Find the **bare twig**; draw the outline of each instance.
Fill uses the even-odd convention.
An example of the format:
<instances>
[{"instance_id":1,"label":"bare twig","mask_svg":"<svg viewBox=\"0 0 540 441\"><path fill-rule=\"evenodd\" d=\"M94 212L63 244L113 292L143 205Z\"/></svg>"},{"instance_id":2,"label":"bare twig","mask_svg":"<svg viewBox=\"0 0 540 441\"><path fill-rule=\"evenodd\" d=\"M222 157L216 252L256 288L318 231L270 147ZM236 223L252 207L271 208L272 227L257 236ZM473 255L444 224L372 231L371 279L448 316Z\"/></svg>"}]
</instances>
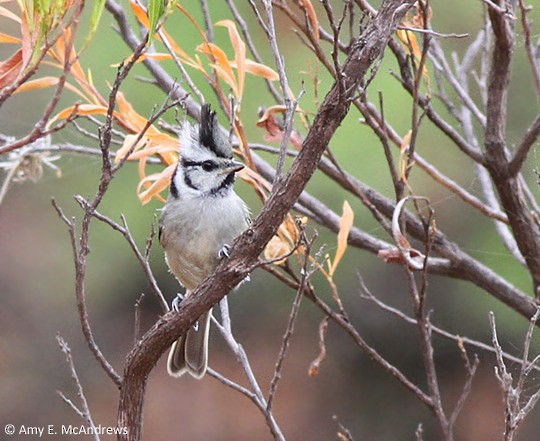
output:
<instances>
[{"instance_id":1,"label":"bare twig","mask_svg":"<svg viewBox=\"0 0 540 441\"><path fill-rule=\"evenodd\" d=\"M285 441L285 438L273 415L266 399L265 399L255 375L253 371L247 355L243 348L234 337L228 309L228 302L225 296L220 303L220 307L222 319L222 324L218 323L218 328L232 352L234 353L246 376L251 387L252 391L248 393L245 388L235 385L230 380L223 383L234 388L250 398L262 412L273 436L276 441Z\"/></svg>"},{"instance_id":2,"label":"bare twig","mask_svg":"<svg viewBox=\"0 0 540 441\"><path fill-rule=\"evenodd\" d=\"M92 430L93 436L95 441L99 441L100 439L99 434L93 421L86 397L79 378L75 368L70 348L63 338L57 334L56 339L62 351L66 357L66 361L70 370L71 376L76 388L81 408L78 407L60 391L57 392L64 402L81 417Z\"/></svg>"},{"instance_id":3,"label":"bare twig","mask_svg":"<svg viewBox=\"0 0 540 441\"><path fill-rule=\"evenodd\" d=\"M297 291L292 307L289 319L275 367L268 394L267 405L268 412L272 409L273 400L277 389L278 383L281 378L282 366L294 331L294 327L298 314L305 287L309 276L307 265L308 265L313 240L312 240L304 244L304 260L302 272L302 278Z\"/></svg>"},{"instance_id":4,"label":"bare twig","mask_svg":"<svg viewBox=\"0 0 540 441\"><path fill-rule=\"evenodd\" d=\"M495 374L498 380L504 395L505 413L505 426L504 441L510 441L514 440L521 425L524 420L533 409L540 399L540 388L526 400L524 404L521 403L524 392L525 381L530 371L531 364L536 364L540 360L537 356L532 363L528 361L533 332L540 317L540 308L531 318L530 323L524 342L523 355L518 379L515 385L512 375L508 370L504 361L502 349L498 340L495 317L492 311L489 316L492 334L492 342L496 353L497 365L495 369Z\"/></svg>"}]
</instances>

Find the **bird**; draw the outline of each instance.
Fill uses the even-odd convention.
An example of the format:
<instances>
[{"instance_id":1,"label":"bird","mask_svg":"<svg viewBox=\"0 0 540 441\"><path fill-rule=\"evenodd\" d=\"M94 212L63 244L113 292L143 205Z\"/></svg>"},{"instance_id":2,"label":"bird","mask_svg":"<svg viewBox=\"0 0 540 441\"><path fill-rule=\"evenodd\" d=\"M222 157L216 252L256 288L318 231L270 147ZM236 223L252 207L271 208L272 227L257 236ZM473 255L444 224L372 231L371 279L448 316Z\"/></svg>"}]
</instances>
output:
<instances>
[{"instance_id":1,"label":"bird","mask_svg":"<svg viewBox=\"0 0 540 441\"><path fill-rule=\"evenodd\" d=\"M179 138L179 160L172 177L168 197L161 213L159 229L159 241L165 252L165 259L170 270L186 290L186 296L190 295L197 287L215 268L222 259L228 257L231 246L236 238L248 227L250 215L246 204L234 191L235 176L245 165L233 159L232 146L227 136L221 129L215 113L207 103L201 107L199 123L194 125L186 122L182 125ZM192 327L171 346L167 363L167 372L173 377L179 377L187 373L199 380L205 375L208 364L208 344L211 310L202 315ZM178 296L173 303L173 309L179 309Z\"/></svg>"}]
</instances>

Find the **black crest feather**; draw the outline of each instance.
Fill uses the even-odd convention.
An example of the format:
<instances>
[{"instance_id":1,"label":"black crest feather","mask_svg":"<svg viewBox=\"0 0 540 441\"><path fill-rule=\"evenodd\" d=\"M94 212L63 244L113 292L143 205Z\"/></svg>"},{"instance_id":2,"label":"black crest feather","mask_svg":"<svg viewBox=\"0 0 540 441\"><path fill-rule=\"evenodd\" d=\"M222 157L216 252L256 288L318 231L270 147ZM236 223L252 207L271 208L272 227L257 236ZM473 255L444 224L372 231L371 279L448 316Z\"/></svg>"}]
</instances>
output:
<instances>
[{"instance_id":1,"label":"black crest feather","mask_svg":"<svg viewBox=\"0 0 540 441\"><path fill-rule=\"evenodd\" d=\"M199 135L200 144L212 151L219 157L228 158L232 158L232 148L227 138L221 133L215 112L211 110L211 106L208 104L204 104L201 109L201 113Z\"/></svg>"}]
</instances>

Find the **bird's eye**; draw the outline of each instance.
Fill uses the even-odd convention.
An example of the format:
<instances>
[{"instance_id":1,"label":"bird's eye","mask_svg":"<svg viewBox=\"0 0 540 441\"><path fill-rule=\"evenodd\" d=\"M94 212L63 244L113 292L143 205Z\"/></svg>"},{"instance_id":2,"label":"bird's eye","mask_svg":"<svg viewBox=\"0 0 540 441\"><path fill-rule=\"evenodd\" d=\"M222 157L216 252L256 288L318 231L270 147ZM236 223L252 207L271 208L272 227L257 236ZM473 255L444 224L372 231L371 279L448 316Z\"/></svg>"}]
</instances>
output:
<instances>
[{"instance_id":1,"label":"bird's eye","mask_svg":"<svg viewBox=\"0 0 540 441\"><path fill-rule=\"evenodd\" d=\"M214 162L207 160L209 161L204 161L202 164L202 168L203 170L208 172L214 170L216 166Z\"/></svg>"}]
</instances>

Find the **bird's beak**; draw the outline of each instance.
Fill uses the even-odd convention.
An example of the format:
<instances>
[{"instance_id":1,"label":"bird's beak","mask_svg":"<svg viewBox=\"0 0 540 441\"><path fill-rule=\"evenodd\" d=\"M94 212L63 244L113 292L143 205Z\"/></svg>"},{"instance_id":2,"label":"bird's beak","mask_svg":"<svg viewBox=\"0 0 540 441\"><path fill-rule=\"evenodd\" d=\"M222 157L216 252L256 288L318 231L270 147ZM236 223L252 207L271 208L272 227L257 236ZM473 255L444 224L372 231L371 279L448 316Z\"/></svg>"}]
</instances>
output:
<instances>
[{"instance_id":1,"label":"bird's beak","mask_svg":"<svg viewBox=\"0 0 540 441\"><path fill-rule=\"evenodd\" d=\"M220 170L220 174L227 175L231 173L235 173L243 169L245 165L241 163L233 160L232 159L227 166Z\"/></svg>"}]
</instances>

